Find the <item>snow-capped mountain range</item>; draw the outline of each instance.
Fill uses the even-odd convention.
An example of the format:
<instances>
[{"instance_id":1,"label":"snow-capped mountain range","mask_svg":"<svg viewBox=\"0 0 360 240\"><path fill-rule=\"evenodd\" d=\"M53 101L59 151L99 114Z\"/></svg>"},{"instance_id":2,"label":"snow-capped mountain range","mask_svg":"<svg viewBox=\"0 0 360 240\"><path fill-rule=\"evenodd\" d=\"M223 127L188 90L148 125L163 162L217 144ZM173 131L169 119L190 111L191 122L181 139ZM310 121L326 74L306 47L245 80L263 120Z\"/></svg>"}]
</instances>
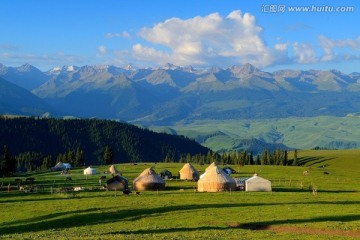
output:
<instances>
[{"instance_id":1,"label":"snow-capped mountain range","mask_svg":"<svg viewBox=\"0 0 360 240\"><path fill-rule=\"evenodd\" d=\"M56 67L44 72L28 64L17 67L8 67L0 64L0 78L15 85L6 84L7 88L16 86L28 90L37 103L42 102L45 109L37 107L36 115L42 112L50 112L56 115L71 115L81 117L93 117L117 119L146 124L159 124L198 119L243 119L266 118L297 116L316 116L320 115L343 116L360 112L360 73L345 74L336 70L323 71L317 70L300 71L296 70L283 70L270 73L261 70L250 64L246 64L242 66L234 66L224 69L216 67L204 69L197 69L190 66L178 66L169 64L156 68L137 68L131 65L120 67L110 65L78 66L68 66ZM20 113L20 110L5 106L1 113ZM4 84L2 95L6 92ZM19 99L23 97L19 96L12 96Z\"/></svg>"}]
</instances>

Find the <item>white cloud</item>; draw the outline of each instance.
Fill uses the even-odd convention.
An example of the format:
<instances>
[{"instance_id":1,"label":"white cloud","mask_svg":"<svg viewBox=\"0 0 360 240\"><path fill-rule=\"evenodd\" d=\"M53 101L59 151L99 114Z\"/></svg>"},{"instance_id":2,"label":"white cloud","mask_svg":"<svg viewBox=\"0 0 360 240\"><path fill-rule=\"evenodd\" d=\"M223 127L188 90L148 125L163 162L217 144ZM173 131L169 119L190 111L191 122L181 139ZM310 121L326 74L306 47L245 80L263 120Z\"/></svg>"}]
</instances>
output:
<instances>
[{"instance_id":1,"label":"white cloud","mask_svg":"<svg viewBox=\"0 0 360 240\"><path fill-rule=\"evenodd\" d=\"M122 38L131 39L131 36L129 32L125 31L121 33L107 33L106 36L108 38Z\"/></svg>"},{"instance_id":2,"label":"white cloud","mask_svg":"<svg viewBox=\"0 0 360 240\"><path fill-rule=\"evenodd\" d=\"M19 50L18 49L18 47L14 45L10 44L0 44L0 50L13 51Z\"/></svg>"},{"instance_id":3,"label":"white cloud","mask_svg":"<svg viewBox=\"0 0 360 240\"><path fill-rule=\"evenodd\" d=\"M305 43L300 43L296 42L293 44L294 52L294 57L296 62L302 64L304 64L315 63L317 60L315 49L309 44Z\"/></svg>"},{"instance_id":4,"label":"white cloud","mask_svg":"<svg viewBox=\"0 0 360 240\"><path fill-rule=\"evenodd\" d=\"M237 64L241 64L249 62L260 67L267 66L280 62L279 61L288 61L286 45L280 45L270 48L266 45L262 35L262 28L257 25L255 17L248 13L242 14L239 10L231 12L227 17L222 17L217 13L213 13L203 17L198 16L188 19L171 18L163 22L157 24L151 28L145 27L137 34L148 43L136 44L133 47L132 52L135 58L146 62L161 64L168 62L180 65L214 65L223 66Z\"/></svg>"},{"instance_id":5,"label":"white cloud","mask_svg":"<svg viewBox=\"0 0 360 240\"><path fill-rule=\"evenodd\" d=\"M360 50L360 35L358 38L354 39L349 39L333 40L329 38L322 35L317 38L318 39L323 50L323 56L321 57L321 61L328 62L332 61L335 62L341 61L348 60L360 59L360 55L355 53ZM336 53L336 50L338 50L341 49L340 53Z\"/></svg>"},{"instance_id":6,"label":"white cloud","mask_svg":"<svg viewBox=\"0 0 360 240\"><path fill-rule=\"evenodd\" d=\"M107 51L106 47L102 45L98 47L98 52L97 56L100 57L104 57L102 56L106 55Z\"/></svg>"},{"instance_id":7,"label":"white cloud","mask_svg":"<svg viewBox=\"0 0 360 240\"><path fill-rule=\"evenodd\" d=\"M360 38L334 40L324 36L319 36L316 42L284 42L278 38L272 46L267 45L263 35L263 28L257 24L255 16L248 13L243 13L239 10L230 12L227 16L222 16L218 13L214 13L204 16L196 16L188 19L170 18L151 27L143 27L136 36L142 39L134 43L131 49L125 51L118 51L114 54L116 62L134 62L138 65L152 66L157 65L162 65L168 62L178 65L211 66L227 67L236 64L243 64L248 62L259 67L269 67L277 65L300 64L315 64L323 62L331 62L348 61L360 59ZM298 24L289 27L288 31L312 28L304 24ZM127 32L107 34L108 38L118 37L127 38Z\"/></svg>"},{"instance_id":8,"label":"white cloud","mask_svg":"<svg viewBox=\"0 0 360 240\"><path fill-rule=\"evenodd\" d=\"M283 43L279 44L275 44L274 48L279 51L287 51L288 47L288 44L286 43Z\"/></svg>"}]
</instances>

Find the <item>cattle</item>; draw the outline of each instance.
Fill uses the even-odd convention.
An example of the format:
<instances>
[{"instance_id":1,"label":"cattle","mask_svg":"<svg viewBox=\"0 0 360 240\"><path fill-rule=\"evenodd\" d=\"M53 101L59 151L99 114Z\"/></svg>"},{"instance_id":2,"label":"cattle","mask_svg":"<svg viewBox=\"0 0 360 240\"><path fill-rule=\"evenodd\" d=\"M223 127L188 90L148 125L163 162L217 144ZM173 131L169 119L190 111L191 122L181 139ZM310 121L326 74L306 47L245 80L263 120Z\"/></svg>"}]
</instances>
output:
<instances>
[{"instance_id":1,"label":"cattle","mask_svg":"<svg viewBox=\"0 0 360 240\"><path fill-rule=\"evenodd\" d=\"M132 193L129 189L124 189L126 190L123 190L123 194L127 196L131 195L129 194Z\"/></svg>"}]
</instances>

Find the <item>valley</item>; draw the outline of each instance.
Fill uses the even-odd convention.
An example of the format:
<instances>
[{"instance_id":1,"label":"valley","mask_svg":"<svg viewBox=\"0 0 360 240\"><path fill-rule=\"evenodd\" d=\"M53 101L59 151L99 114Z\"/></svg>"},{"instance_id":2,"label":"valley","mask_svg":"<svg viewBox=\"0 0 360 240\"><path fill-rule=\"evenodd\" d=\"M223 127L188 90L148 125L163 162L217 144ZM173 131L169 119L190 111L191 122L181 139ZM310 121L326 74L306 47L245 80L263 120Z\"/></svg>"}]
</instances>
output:
<instances>
[{"instance_id":1,"label":"valley","mask_svg":"<svg viewBox=\"0 0 360 240\"><path fill-rule=\"evenodd\" d=\"M237 120L233 119L221 121L217 120L208 120L188 122L180 122L176 124L168 126L153 126L149 128L155 131L189 136L203 145L216 151L227 150L234 150L238 149L251 151L255 154L260 153L265 149L311 149L315 148L336 149L348 149L360 147L360 141L358 137L360 133L358 126L360 119L356 116L339 117L323 116L317 117L307 117L303 118L297 117L293 117L277 119Z\"/></svg>"}]
</instances>

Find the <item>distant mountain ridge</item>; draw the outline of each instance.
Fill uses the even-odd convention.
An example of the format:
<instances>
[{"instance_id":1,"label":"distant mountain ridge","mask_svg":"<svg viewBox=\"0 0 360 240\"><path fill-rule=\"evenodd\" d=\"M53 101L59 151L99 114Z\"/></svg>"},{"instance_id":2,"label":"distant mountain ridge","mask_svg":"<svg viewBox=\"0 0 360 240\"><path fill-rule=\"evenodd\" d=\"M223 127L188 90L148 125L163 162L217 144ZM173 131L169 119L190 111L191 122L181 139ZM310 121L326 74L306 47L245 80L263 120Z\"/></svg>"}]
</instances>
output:
<instances>
[{"instance_id":1,"label":"distant mountain ridge","mask_svg":"<svg viewBox=\"0 0 360 240\"><path fill-rule=\"evenodd\" d=\"M44 115L46 112L54 110L44 101L30 92L14 84L7 81L0 77L0 113L3 114L28 115Z\"/></svg>"},{"instance_id":2,"label":"distant mountain ridge","mask_svg":"<svg viewBox=\"0 0 360 240\"><path fill-rule=\"evenodd\" d=\"M326 116L330 122L331 117L358 116L360 111L360 73L346 74L336 70L323 71L319 70L281 70L270 73L261 70L250 64L225 68L213 67L205 69L199 69L188 66L178 66L169 64L156 68L138 68L130 65L122 67L109 65L79 66L68 66L56 67L44 72L28 64L17 67L8 67L0 64L0 114L28 115L33 116L49 115L57 117L72 116L83 118L95 118L116 119L147 127L166 126L176 129L169 131L173 134L184 134L215 150L230 149L250 149L253 153L265 148L312 148L317 146L327 148L352 148L360 146L353 133L353 122L344 124L344 130L325 121L323 128L307 126L308 119L316 119L320 116ZM294 127L305 126L299 132L286 127L288 118L305 118L304 122L291 123ZM253 124L260 120L260 125L246 134L240 134L248 131L245 125L237 127L240 121L248 121ZM270 119L285 119L284 127L281 131L274 128L277 124L267 125ZM217 130L222 123L226 125L235 122L231 131L222 132ZM184 131L188 125L195 126L192 131ZM343 124L341 118L335 118L336 123ZM197 132L198 128L204 128L208 130ZM330 135L328 133L334 129L338 129ZM206 125L197 127L199 122ZM218 122L213 126L212 121Z\"/></svg>"},{"instance_id":3,"label":"distant mountain ridge","mask_svg":"<svg viewBox=\"0 0 360 240\"><path fill-rule=\"evenodd\" d=\"M253 119L324 116L345 116L353 113L360 112L360 73L346 74L336 70L323 71L319 70L302 71L298 70L281 70L270 73L261 70L250 64L246 64L242 66L232 66L226 69L215 67L204 69L197 69L190 66L177 66L169 63L162 67L154 68L137 68L130 65L122 67L107 65L57 67L44 72L28 64L17 67L6 67L0 63L0 76L6 80L30 91L52 107L57 112L80 117L92 117L118 119L134 123L149 125L167 125L180 122L209 119L215 120L238 119Z\"/></svg>"}]
</instances>

